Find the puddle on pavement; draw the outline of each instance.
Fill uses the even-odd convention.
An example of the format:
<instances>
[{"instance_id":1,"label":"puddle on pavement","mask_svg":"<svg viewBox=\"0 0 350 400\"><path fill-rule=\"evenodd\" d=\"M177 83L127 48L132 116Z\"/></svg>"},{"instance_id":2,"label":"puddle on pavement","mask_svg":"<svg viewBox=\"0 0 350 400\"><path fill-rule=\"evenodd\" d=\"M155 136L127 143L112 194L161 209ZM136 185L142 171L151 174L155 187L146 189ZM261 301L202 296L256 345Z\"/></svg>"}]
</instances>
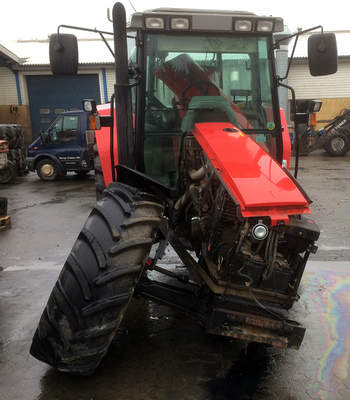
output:
<instances>
[{"instance_id":1,"label":"puddle on pavement","mask_svg":"<svg viewBox=\"0 0 350 400\"><path fill-rule=\"evenodd\" d=\"M14 374L21 377L16 384L8 387L15 395L4 400L18 400L21 388L28 394L25 400L120 400L260 400L286 400L309 399L345 400L350 391L345 387L347 380L347 365L349 357L348 326L350 305L349 300L350 284L346 267L338 268L338 276L332 275L332 270L322 267L315 262L306 274L303 284L302 302L298 303L295 313L307 324L307 335L300 351L274 349L261 346L250 347L246 355L242 344L222 337L207 335L195 321L181 313L143 299L136 299L132 301L123 324L119 330L107 356L93 376L86 378L67 375L42 364L28 356L29 339L18 352L18 343L12 343L13 350L8 355L8 380ZM315 269L318 273L315 279Z\"/></svg>"},{"instance_id":2,"label":"puddle on pavement","mask_svg":"<svg viewBox=\"0 0 350 400\"><path fill-rule=\"evenodd\" d=\"M132 302L124 325L118 332L109 352L96 374L89 378L76 378L61 374L51 369L41 379L41 395L37 400L50 400L56 397L50 397L54 386L59 385L62 398L69 400L83 399L110 400L118 398L134 400L176 400L180 399L213 400L240 400L255 399L257 394L264 396L264 379L270 375L273 364L270 349L258 346L259 350L249 348L246 355L244 346L226 338L207 335L199 325L183 314L145 300L137 300ZM268 399L273 398L268 396L260 399ZM80 397L76 397L78 389Z\"/></svg>"},{"instance_id":3,"label":"puddle on pavement","mask_svg":"<svg viewBox=\"0 0 350 400\"><path fill-rule=\"evenodd\" d=\"M52 200L45 201L40 203L40 205L55 204L60 204L65 202L66 200L66 196L62 196L64 197L59 197L51 199Z\"/></svg>"},{"instance_id":4,"label":"puddle on pavement","mask_svg":"<svg viewBox=\"0 0 350 400\"><path fill-rule=\"evenodd\" d=\"M238 400L255 399L258 394L263 395L264 391L263 383L265 378L269 375L271 355L264 347L251 349L248 348L247 354L244 348L242 349L238 359L232 363L230 368L226 375L209 381L207 385L209 393L211 394L211 399L220 400Z\"/></svg>"},{"instance_id":5,"label":"puddle on pavement","mask_svg":"<svg viewBox=\"0 0 350 400\"><path fill-rule=\"evenodd\" d=\"M36 202L25 205L21 207L11 209L11 214L14 214L18 212L18 211L22 211L27 209L39 206L51 204L60 204L65 202L67 198L63 197L57 197L46 201Z\"/></svg>"}]
</instances>

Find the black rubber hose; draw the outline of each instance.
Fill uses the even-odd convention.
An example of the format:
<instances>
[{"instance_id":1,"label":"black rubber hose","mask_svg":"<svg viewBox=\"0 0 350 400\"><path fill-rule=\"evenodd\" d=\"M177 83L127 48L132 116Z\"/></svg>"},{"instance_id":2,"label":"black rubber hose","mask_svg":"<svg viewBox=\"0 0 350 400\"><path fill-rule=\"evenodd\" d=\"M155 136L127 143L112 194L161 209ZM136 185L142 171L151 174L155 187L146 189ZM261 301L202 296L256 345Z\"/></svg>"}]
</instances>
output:
<instances>
[{"instance_id":1,"label":"black rubber hose","mask_svg":"<svg viewBox=\"0 0 350 400\"><path fill-rule=\"evenodd\" d=\"M238 274L243 277L247 279L248 279L249 283L248 288L251 296L255 303L261 308L268 313L281 321L285 321L285 319L283 317L276 313L272 311L264 305L257 299L252 290L253 279L248 275L241 272L246 267L244 266L238 270Z\"/></svg>"}]
</instances>

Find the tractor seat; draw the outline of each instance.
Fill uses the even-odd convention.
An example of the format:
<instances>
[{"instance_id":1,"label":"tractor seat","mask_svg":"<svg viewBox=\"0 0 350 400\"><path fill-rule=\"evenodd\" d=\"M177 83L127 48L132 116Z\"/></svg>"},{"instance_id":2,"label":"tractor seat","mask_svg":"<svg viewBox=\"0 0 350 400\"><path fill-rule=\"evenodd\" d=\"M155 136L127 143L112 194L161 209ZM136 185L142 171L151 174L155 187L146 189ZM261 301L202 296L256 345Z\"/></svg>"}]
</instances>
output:
<instances>
[{"instance_id":1,"label":"tractor seat","mask_svg":"<svg viewBox=\"0 0 350 400\"><path fill-rule=\"evenodd\" d=\"M236 116L229 102L223 96L193 96L188 106L188 110L181 124L181 130L184 132L191 132L195 123L206 122L229 122L234 125L238 125Z\"/></svg>"}]
</instances>

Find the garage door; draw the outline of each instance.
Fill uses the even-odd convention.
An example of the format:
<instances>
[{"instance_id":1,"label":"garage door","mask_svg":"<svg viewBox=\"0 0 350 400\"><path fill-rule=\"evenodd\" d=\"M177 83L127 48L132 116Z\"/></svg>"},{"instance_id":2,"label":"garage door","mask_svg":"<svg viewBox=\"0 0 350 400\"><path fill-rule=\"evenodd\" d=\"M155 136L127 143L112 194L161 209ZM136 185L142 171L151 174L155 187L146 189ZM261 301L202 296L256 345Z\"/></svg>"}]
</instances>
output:
<instances>
[{"instance_id":1,"label":"garage door","mask_svg":"<svg viewBox=\"0 0 350 400\"><path fill-rule=\"evenodd\" d=\"M38 76L27 76L27 82L30 110L32 125L33 139L37 137L42 129L42 131L47 129L51 121L61 112L70 110L81 109L83 99L95 99L98 105L100 102L100 92L98 74L83 75L67 76L48 76L44 75Z\"/></svg>"}]
</instances>

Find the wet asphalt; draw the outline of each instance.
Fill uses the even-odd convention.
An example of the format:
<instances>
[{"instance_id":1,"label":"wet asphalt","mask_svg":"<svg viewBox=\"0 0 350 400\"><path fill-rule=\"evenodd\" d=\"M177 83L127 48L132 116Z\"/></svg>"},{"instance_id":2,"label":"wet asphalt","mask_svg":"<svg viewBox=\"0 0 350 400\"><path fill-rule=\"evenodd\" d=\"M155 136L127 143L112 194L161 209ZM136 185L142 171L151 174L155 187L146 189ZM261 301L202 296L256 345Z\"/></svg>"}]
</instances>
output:
<instances>
[{"instance_id":1,"label":"wet asphalt","mask_svg":"<svg viewBox=\"0 0 350 400\"><path fill-rule=\"evenodd\" d=\"M300 301L291 309L291 317L306 325L307 332L300 351L272 349L246 353L244 346L238 342L207 335L197 323L184 314L142 299L133 300L109 353L94 376L88 378L74 377L57 371L31 357L28 352L32 337L43 308L68 253L95 201L93 174L82 180L71 173L64 179L51 183L43 183L32 173L18 180L16 185L2 185L0 195L8 197L12 228L0 233L0 400L137 400L181 400L279 399L284 400L309 399L350 400L350 154L343 158L330 158L321 151L301 159L299 180L314 202L312 206L313 216L322 230L318 253L311 258L303 279ZM173 268L180 263L169 248L162 263Z\"/></svg>"}]
</instances>

